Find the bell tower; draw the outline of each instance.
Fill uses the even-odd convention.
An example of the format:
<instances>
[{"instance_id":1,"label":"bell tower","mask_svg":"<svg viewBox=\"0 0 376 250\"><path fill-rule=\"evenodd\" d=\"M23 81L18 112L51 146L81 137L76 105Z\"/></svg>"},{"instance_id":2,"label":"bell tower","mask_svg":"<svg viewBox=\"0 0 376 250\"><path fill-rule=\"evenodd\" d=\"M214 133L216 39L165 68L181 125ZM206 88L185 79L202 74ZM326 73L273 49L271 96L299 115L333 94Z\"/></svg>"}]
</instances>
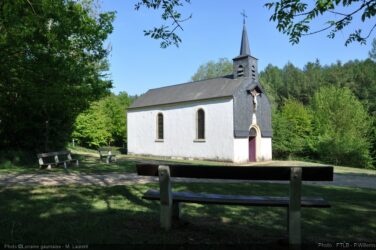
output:
<instances>
[{"instance_id":1,"label":"bell tower","mask_svg":"<svg viewBox=\"0 0 376 250\"><path fill-rule=\"evenodd\" d=\"M243 22L243 27L241 43L240 52L239 56L233 58L233 71L234 79L242 77L248 77L252 78L253 81L258 81L258 79L257 58L251 56L248 39L247 31L245 23L245 18Z\"/></svg>"}]
</instances>

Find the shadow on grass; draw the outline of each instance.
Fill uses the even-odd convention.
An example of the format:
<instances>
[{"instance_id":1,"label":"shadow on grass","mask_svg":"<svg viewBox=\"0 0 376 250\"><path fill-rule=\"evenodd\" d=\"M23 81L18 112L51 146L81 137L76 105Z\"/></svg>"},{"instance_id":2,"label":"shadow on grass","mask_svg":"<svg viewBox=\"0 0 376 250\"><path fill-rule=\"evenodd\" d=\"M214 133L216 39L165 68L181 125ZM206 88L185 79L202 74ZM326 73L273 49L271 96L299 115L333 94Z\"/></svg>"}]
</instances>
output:
<instances>
[{"instance_id":1,"label":"shadow on grass","mask_svg":"<svg viewBox=\"0 0 376 250\"><path fill-rule=\"evenodd\" d=\"M286 237L286 208L251 207L185 204L182 205L183 220L188 221L187 225L179 226L168 232L159 229L159 207L158 202L145 201L140 198L148 188L157 188L156 184L103 187L93 186L16 187L3 188L0 192L0 242L13 243L81 243L166 244L277 244L278 240ZM305 187L303 191L306 196L322 196L331 202L332 209L302 209L303 240L308 243L324 242L373 241L376 234L375 205L376 190L330 187ZM286 195L288 191L287 185L275 184L180 184L174 184L174 190L188 190L198 192L252 195Z\"/></svg>"}]
</instances>

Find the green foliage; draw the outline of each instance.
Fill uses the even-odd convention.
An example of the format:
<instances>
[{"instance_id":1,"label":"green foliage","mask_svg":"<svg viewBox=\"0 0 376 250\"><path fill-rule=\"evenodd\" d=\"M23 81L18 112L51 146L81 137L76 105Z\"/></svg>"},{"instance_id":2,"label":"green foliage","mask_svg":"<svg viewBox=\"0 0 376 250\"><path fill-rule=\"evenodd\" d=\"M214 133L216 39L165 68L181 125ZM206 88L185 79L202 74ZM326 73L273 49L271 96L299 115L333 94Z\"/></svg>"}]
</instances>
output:
<instances>
[{"instance_id":1,"label":"green foliage","mask_svg":"<svg viewBox=\"0 0 376 250\"><path fill-rule=\"evenodd\" d=\"M107 94L112 83L105 78L103 73L107 67L106 57L108 53L103 47L103 43L112 31L112 22L114 18L114 13L108 12L93 16L88 6L84 7L79 2L71 0L58 0L54 1L46 0L16 0L12 1L0 1L0 112L1 116L0 129L0 146L17 150L45 151L63 148L69 137L76 117L89 103Z\"/></svg>"},{"instance_id":2,"label":"green foliage","mask_svg":"<svg viewBox=\"0 0 376 250\"><path fill-rule=\"evenodd\" d=\"M126 110L131 103L132 99L128 97L127 93L123 92L116 96L112 94L96 102L92 103L89 109L82 113L77 117L72 135L73 139L77 140L78 144L91 147L97 147L105 145L115 145L122 146L126 141Z\"/></svg>"},{"instance_id":3,"label":"green foliage","mask_svg":"<svg viewBox=\"0 0 376 250\"><path fill-rule=\"evenodd\" d=\"M281 72L279 68L270 64L269 63L263 72L262 70L259 74L259 78L261 83L267 94L272 106L272 108L277 108L278 104L282 102L282 100L276 100L280 98L279 92L280 94L283 89L283 85L282 76Z\"/></svg>"},{"instance_id":4,"label":"green foliage","mask_svg":"<svg viewBox=\"0 0 376 250\"><path fill-rule=\"evenodd\" d=\"M275 157L280 158L287 158L293 156L303 155L303 153L307 152L310 147L312 132L312 121L313 117L309 109L307 108L301 103L297 101L288 99L284 104L280 112L275 112L273 115L273 128L274 132L273 139L273 152Z\"/></svg>"},{"instance_id":5,"label":"green foliage","mask_svg":"<svg viewBox=\"0 0 376 250\"><path fill-rule=\"evenodd\" d=\"M363 166L367 167L371 166L371 159L369 151L370 145L368 137L370 130L371 122L366 110L361 103L351 91L347 88L323 87L315 94L312 103L312 109L315 115L313 120L314 128L314 148L319 158L327 162L331 162L335 164L343 164L357 166Z\"/></svg>"},{"instance_id":6,"label":"green foliage","mask_svg":"<svg viewBox=\"0 0 376 250\"><path fill-rule=\"evenodd\" d=\"M82 145L86 145L90 147L97 147L101 145L106 145L110 143L112 139L109 127L111 125L111 121L103 110L102 107L103 103L96 102L91 105L89 109L78 116L76 120L74 130L72 134L72 138L76 140L78 144Z\"/></svg>"},{"instance_id":7,"label":"green foliage","mask_svg":"<svg viewBox=\"0 0 376 250\"><path fill-rule=\"evenodd\" d=\"M330 38L334 38L337 32L340 32L346 28L352 22L354 18L359 17L361 22L370 22L374 26L363 34L361 29L356 29L350 33L345 42L346 47L350 43L356 41L364 45L376 26L371 22L376 13L376 2L373 0L317 0L315 3L305 2L301 0L279 0L266 3L265 6L266 7L274 12L270 18L271 21L277 22L276 28L281 32L288 35L291 43L295 44L299 43L301 37L304 36L311 35L329 30L329 34L327 36ZM311 32L311 26L313 21L325 18L327 19L325 26ZM349 11L347 12L342 12L342 8ZM359 16L356 14L362 14Z\"/></svg>"},{"instance_id":8,"label":"green foliage","mask_svg":"<svg viewBox=\"0 0 376 250\"><path fill-rule=\"evenodd\" d=\"M204 64L199 66L198 70L196 72L191 78L192 81L196 81L223 76L230 74L232 74L233 70L233 64L226 58L221 58L216 62L214 61L210 61Z\"/></svg>"}]
</instances>

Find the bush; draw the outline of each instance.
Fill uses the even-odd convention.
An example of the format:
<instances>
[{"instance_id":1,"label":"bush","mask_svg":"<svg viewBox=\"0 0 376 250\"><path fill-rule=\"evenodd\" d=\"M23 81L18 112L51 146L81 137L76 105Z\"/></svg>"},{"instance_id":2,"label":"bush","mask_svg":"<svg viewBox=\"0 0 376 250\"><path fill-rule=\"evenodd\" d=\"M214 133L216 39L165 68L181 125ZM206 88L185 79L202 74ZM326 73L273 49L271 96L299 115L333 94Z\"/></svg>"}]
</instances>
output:
<instances>
[{"instance_id":1,"label":"bush","mask_svg":"<svg viewBox=\"0 0 376 250\"><path fill-rule=\"evenodd\" d=\"M273 129L274 133L273 142L273 153L276 158L289 158L295 156L305 156L309 150L312 133L312 116L310 110L301 103L294 100L287 100L280 111L273 114Z\"/></svg>"},{"instance_id":2,"label":"bush","mask_svg":"<svg viewBox=\"0 0 376 250\"><path fill-rule=\"evenodd\" d=\"M361 103L348 88L324 87L318 90L315 94L311 106L314 113L313 119L314 131L313 149L317 154L321 160L332 163L362 167L372 167L372 159L370 155L370 148L369 135L371 128L371 120L366 110Z\"/></svg>"}]
</instances>

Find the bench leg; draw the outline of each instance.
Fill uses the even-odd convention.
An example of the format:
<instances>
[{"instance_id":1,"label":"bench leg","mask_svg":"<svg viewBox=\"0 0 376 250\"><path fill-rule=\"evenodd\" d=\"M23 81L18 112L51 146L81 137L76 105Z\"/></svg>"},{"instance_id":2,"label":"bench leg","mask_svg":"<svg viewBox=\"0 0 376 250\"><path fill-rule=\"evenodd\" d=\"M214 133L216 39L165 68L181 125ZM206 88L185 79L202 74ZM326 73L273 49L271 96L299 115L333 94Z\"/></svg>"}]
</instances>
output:
<instances>
[{"instance_id":1,"label":"bench leg","mask_svg":"<svg viewBox=\"0 0 376 250\"><path fill-rule=\"evenodd\" d=\"M66 170L67 166L67 163L65 161L64 163L64 167Z\"/></svg>"},{"instance_id":2,"label":"bench leg","mask_svg":"<svg viewBox=\"0 0 376 250\"><path fill-rule=\"evenodd\" d=\"M290 181L289 199L288 216L288 225L289 245L301 245L301 184L302 168L291 168Z\"/></svg>"},{"instance_id":3,"label":"bench leg","mask_svg":"<svg viewBox=\"0 0 376 250\"><path fill-rule=\"evenodd\" d=\"M173 214L172 193L171 188L170 171L168 166L166 166L160 165L158 169L159 174L160 196L160 219L161 227L166 230L169 230L171 227Z\"/></svg>"},{"instance_id":4,"label":"bench leg","mask_svg":"<svg viewBox=\"0 0 376 250\"><path fill-rule=\"evenodd\" d=\"M110 155L106 157L106 163L109 164L111 159L111 156Z\"/></svg>"},{"instance_id":5,"label":"bench leg","mask_svg":"<svg viewBox=\"0 0 376 250\"><path fill-rule=\"evenodd\" d=\"M47 167L48 171L49 170L51 169L51 165L50 163Z\"/></svg>"}]
</instances>

